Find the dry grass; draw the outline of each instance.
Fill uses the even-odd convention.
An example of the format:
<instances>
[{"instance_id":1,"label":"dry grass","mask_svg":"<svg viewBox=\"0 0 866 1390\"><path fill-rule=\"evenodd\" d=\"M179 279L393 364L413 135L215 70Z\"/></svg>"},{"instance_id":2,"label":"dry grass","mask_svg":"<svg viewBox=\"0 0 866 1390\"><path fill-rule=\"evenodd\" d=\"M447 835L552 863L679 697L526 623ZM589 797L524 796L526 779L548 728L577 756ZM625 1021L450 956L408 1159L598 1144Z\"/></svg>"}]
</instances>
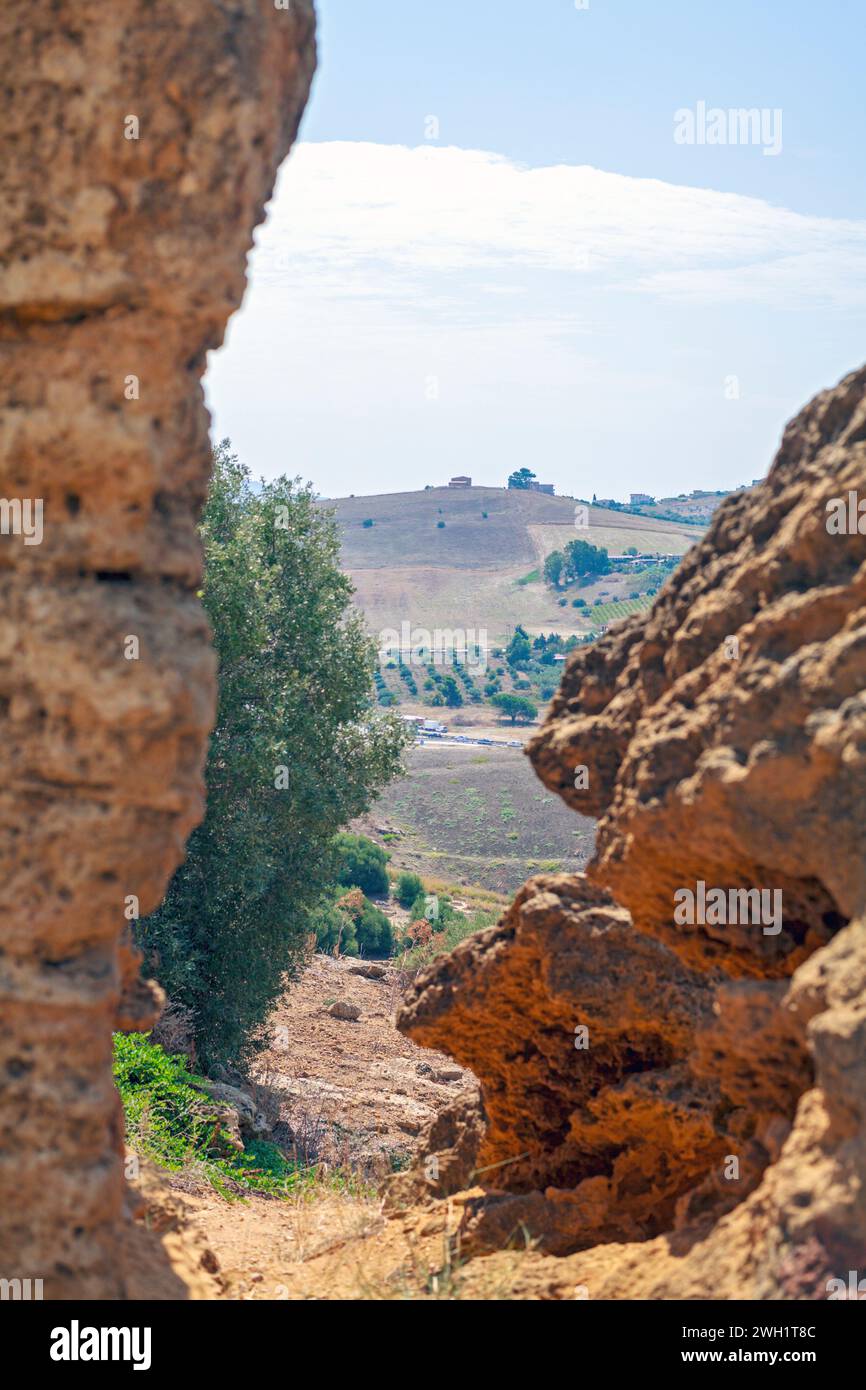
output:
<instances>
[{"instance_id":1,"label":"dry grass","mask_svg":"<svg viewBox=\"0 0 866 1390\"><path fill-rule=\"evenodd\" d=\"M532 873L580 870L591 854L595 822L576 815L540 784L526 758L517 750L489 747L475 757L465 749L432 746L410 751L407 759L408 773L385 790L362 827L369 834L369 823L385 821L404 831L401 839L388 843L392 870L411 869L423 876L425 883L458 886L461 897L468 900L470 894L483 895L471 904L483 908L501 906L501 896L514 892ZM492 901L483 900L485 890L492 895Z\"/></svg>"},{"instance_id":2,"label":"dry grass","mask_svg":"<svg viewBox=\"0 0 866 1390\"><path fill-rule=\"evenodd\" d=\"M486 628L490 643L500 643L517 622L532 630L569 634L583 629L572 608L560 608L556 596L543 582L519 583L542 564L546 555L575 537L573 499L492 488L445 489L336 500L327 504L336 512L342 539L342 562L357 587L356 601L374 632L406 622L431 629ZM632 544L643 550L683 553L701 536L700 528L591 508L589 539L619 555ZM374 520L373 527L363 527L365 518Z\"/></svg>"}]
</instances>

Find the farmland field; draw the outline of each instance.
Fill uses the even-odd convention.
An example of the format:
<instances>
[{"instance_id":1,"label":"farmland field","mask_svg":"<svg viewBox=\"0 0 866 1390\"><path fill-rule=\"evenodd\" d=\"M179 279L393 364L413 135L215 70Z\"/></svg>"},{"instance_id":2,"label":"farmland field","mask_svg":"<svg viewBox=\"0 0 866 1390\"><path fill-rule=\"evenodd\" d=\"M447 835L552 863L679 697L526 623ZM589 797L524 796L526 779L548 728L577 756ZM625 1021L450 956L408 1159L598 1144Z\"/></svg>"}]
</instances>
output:
<instances>
[{"instance_id":1,"label":"farmland field","mask_svg":"<svg viewBox=\"0 0 866 1390\"><path fill-rule=\"evenodd\" d=\"M592 622L609 623L613 621L627 617L636 612L641 612L650 606L651 600L644 596L635 600L628 599L593 605L587 612Z\"/></svg>"},{"instance_id":2,"label":"farmland field","mask_svg":"<svg viewBox=\"0 0 866 1390\"><path fill-rule=\"evenodd\" d=\"M584 866L593 849L594 821L574 814L538 780L520 749L494 748L452 748L430 744L407 755L408 773L385 790L360 828L391 850L393 867L414 869L425 877L485 887L503 893L513 891L535 872L575 871ZM401 832L399 837L383 836L376 828L386 826Z\"/></svg>"},{"instance_id":3,"label":"farmland field","mask_svg":"<svg viewBox=\"0 0 866 1390\"><path fill-rule=\"evenodd\" d=\"M335 513L341 538L342 563L356 587L356 601L374 635L407 623L416 628L485 630L491 644L505 641L518 623L532 633L555 632L565 637L588 631L588 615L561 599L541 578L545 557L580 534L574 528L574 499L500 488L434 488L423 491L323 501ZM585 538L619 556L632 546L641 553L684 554L701 536L700 528L592 507ZM607 588L611 600L628 599L628 577L607 575L597 586L579 591L590 601Z\"/></svg>"}]
</instances>

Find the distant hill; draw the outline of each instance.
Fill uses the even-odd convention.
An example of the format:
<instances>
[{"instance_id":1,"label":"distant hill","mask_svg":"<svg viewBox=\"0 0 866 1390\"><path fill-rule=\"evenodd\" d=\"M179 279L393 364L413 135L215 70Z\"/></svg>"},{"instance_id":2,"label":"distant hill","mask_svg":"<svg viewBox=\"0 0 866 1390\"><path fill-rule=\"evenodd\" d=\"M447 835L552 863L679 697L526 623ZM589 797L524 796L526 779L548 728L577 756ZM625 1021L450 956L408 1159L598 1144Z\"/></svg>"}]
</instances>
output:
<instances>
[{"instance_id":1,"label":"distant hill","mask_svg":"<svg viewBox=\"0 0 866 1390\"><path fill-rule=\"evenodd\" d=\"M591 507L589 533L574 530L574 499L524 491L481 487L462 489L443 487L420 491L325 500L321 504L334 511L341 535L343 564L356 586L356 599L374 632L406 622L425 628L487 628L490 642L500 642L518 622L532 632L582 633L590 623L576 609L560 606L556 596L539 578L546 555L580 535L616 555L633 546L643 553L683 554L702 534L698 527ZM614 601L625 596L626 584L609 576L596 587Z\"/></svg>"}]
</instances>

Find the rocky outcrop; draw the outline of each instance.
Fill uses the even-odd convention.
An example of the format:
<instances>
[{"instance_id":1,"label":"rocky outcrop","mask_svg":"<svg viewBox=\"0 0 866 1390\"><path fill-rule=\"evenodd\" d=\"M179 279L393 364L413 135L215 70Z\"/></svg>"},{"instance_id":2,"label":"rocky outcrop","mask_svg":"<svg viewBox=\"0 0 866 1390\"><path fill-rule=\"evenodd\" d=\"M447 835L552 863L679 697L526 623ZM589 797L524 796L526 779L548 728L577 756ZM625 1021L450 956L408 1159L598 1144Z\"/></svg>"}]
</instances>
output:
<instances>
[{"instance_id":1,"label":"rocky outcrop","mask_svg":"<svg viewBox=\"0 0 866 1390\"><path fill-rule=\"evenodd\" d=\"M785 977L859 911L866 900L866 864L858 809L866 780L866 654L864 634L866 536L828 530L828 504L854 493L866 498L866 372L861 370L818 397L788 426L771 472L762 486L728 500L658 597L648 617L633 618L570 660L546 725L529 744L529 754L542 781L577 811L600 817L596 855L587 872L629 909L642 930L654 932L687 960L738 974ZM783 904L781 931L772 935L754 927L702 925L686 931L673 924L674 893L699 881L729 889L779 890Z\"/></svg>"},{"instance_id":2,"label":"rocky outcrop","mask_svg":"<svg viewBox=\"0 0 866 1390\"><path fill-rule=\"evenodd\" d=\"M124 937L126 921L155 909L203 807L202 765L214 707L215 671L207 624L196 595L201 569L196 523L209 473L208 423L200 386L206 351L216 345L244 290L245 257L279 163L293 140L314 67L313 11L309 0L278 8L267 0L237 0L228 8L196 0L156 0L141 8L90 0L45 7L9 0L0 17L0 43L15 58L5 80L0 163L5 219L0 274L0 349L3 385L0 462L0 666L0 1085L0 1246L4 1276L40 1276L47 1297L121 1298L127 1289L120 1234L123 1193L122 1122L111 1076L111 1026L148 1027L155 997L137 982L137 963Z\"/></svg>"},{"instance_id":3,"label":"rocky outcrop","mask_svg":"<svg viewBox=\"0 0 866 1390\"><path fill-rule=\"evenodd\" d=\"M827 1280L866 1265L866 860L859 808L866 785L866 538L858 529L858 501L866 508L866 369L816 398L789 426L768 479L757 488L728 500L645 616L631 619L571 658L548 720L528 747L539 777L579 812L600 816L597 850L584 879L545 878L529 881L498 926L464 944L419 977L398 1022L416 1040L447 1051L478 1074L489 1120L478 1159L480 1191L465 1202L464 1237L488 1249L526 1241L565 1260L526 1255L514 1291L544 1297L580 1283L594 1297L827 1297Z\"/></svg>"}]
</instances>

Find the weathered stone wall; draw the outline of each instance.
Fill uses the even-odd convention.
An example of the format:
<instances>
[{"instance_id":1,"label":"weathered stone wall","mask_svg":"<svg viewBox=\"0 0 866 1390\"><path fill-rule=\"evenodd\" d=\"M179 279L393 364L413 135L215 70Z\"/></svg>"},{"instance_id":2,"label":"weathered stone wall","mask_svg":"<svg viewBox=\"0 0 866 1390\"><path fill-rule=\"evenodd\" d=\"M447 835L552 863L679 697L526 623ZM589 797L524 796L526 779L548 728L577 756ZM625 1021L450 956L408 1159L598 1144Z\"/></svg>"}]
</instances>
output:
<instances>
[{"instance_id":1,"label":"weathered stone wall","mask_svg":"<svg viewBox=\"0 0 866 1390\"><path fill-rule=\"evenodd\" d=\"M419 977L398 1021L413 1038L450 1053L477 1073L489 1122L476 1161L484 1192L466 1203L462 1248L520 1245L527 1230L545 1251L570 1258L493 1256L487 1276L508 1279L515 1296L572 1296L575 1285L603 1298L689 1297L826 1298L829 1280L866 1269L866 843L862 810L866 788L866 513L866 402L866 368L818 396L789 426L766 482L725 504L646 615L627 620L594 646L573 653L548 719L527 749L542 780L579 812L601 816L596 853L584 879L561 876L530 880L498 926L466 942ZM779 921L678 921L675 895L702 880L708 888L780 891ZM575 1048L574 1028L587 1029L588 1046ZM847 524L837 530L835 500L841 500Z\"/></svg>"},{"instance_id":2,"label":"weathered stone wall","mask_svg":"<svg viewBox=\"0 0 866 1390\"><path fill-rule=\"evenodd\" d=\"M144 916L156 907L203 807L203 765L215 696L215 666L207 624L196 596L201 566L196 524L210 470L208 423L200 383L207 350L216 346L244 291L246 251L304 107L315 62L312 0L277 8L272 0L155 0L131 7L108 0L63 0L51 6L8 0L0 10L0 44L8 56L0 129L2 417L0 421L0 500L42 502L43 537L0 536L0 1276L43 1278L46 1297L123 1297L126 1282L117 1244L123 1197L121 1114L110 1071L111 1024L148 1024L154 1002L134 981L136 965L121 938L132 895Z\"/></svg>"}]
</instances>

